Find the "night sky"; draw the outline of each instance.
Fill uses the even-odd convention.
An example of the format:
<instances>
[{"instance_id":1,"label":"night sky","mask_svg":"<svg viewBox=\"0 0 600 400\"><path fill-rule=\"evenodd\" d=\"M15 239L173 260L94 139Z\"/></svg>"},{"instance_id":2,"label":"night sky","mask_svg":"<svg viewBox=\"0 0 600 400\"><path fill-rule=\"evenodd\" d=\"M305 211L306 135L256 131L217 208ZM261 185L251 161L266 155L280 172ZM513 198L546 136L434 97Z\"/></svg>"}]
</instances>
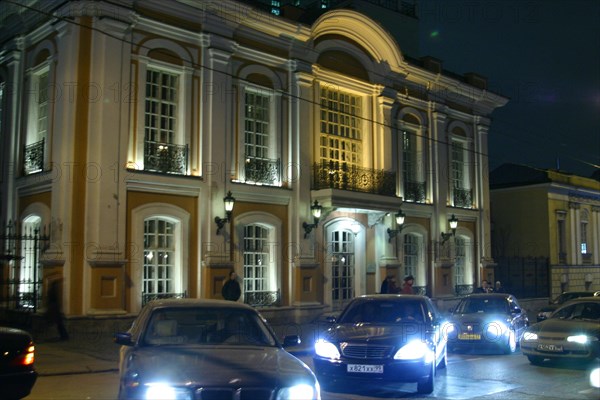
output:
<instances>
[{"instance_id":1,"label":"night sky","mask_svg":"<svg viewBox=\"0 0 600 400\"><path fill-rule=\"evenodd\" d=\"M421 29L421 56L429 55L442 60L444 69L457 73L474 72L487 77L489 90L509 98L508 104L492 113L492 126L489 138L490 170L508 162L543 168L551 168L589 177L600 165L600 0L419 0L419 14Z\"/></svg>"}]
</instances>

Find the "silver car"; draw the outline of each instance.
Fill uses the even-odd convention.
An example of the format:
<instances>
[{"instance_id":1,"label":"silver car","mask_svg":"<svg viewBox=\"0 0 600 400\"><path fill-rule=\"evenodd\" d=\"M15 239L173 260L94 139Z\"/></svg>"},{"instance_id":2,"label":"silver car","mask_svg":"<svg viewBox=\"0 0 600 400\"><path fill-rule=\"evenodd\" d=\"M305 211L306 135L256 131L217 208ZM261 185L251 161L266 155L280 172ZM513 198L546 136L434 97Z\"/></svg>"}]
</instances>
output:
<instances>
[{"instance_id":1,"label":"silver car","mask_svg":"<svg viewBox=\"0 0 600 400\"><path fill-rule=\"evenodd\" d=\"M115 341L121 345L119 370L120 376L119 399L164 399L181 400L204 399L244 399L263 400L320 399L320 388L315 376L306 364L286 351L259 313L250 306L235 302L221 300L172 299L154 301L145 306L129 331L116 334ZM295 335L284 338L284 345L299 344L299 337Z\"/></svg>"},{"instance_id":2,"label":"silver car","mask_svg":"<svg viewBox=\"0 0 600 400\"><path fill-rule=\"evenodd\" d=\"M560 359L583 360L590 361L600 357L600 296L577 298L566 303L555 311L548 319L533 325L527 329L521 340L522 353L526 356L532 364L540 364L546 359L556 360Z\"/></svg>"}]
</instances>

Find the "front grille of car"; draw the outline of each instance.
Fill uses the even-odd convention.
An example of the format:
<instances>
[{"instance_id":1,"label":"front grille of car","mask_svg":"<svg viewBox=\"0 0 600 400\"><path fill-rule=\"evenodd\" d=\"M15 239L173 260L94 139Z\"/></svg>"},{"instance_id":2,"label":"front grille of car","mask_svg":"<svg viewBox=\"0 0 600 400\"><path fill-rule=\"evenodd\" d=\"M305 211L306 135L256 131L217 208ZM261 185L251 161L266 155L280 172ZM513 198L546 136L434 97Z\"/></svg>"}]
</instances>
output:
<instances>
[{"instance_id":1,"label":"front grille of car","mask_svg":"<svg viewBox=\"0 0 600 400\"><path fill-rule=\"evenodd\" d=\"M389 357L391 352L392 348L391 346L381 346L365 344L342 344L341 349L342 349L342 353L345 357L367 359L371 358L375 359L380 358L385 358Z\"/></svg>"},{"instance_id":2,"label":"front grille of car","mask_svg":"<svg viewBox=\"0 0 600 400\"><path fill-rule=\"evenodd\" d=\"M243 388L239 389L225 388L202 388L197 391L195 398L197 400L270 400L274 398L272 389L268 388Z\"/></svg>"}]
</instances>

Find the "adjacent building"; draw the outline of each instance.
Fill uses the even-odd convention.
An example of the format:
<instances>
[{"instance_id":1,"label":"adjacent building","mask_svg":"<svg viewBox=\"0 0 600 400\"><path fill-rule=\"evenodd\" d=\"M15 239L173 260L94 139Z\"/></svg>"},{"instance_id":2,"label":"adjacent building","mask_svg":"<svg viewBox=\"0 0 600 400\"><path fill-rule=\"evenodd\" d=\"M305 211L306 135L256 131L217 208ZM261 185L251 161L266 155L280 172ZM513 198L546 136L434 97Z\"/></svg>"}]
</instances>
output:
<instances>
[{"instance_id":1,"label":"adjacent building","mask_svg":"<svg viewBox=\"0 0 600 400\"><path fill-rule=\"evenodd\" d=\"M67 316L135 315L149 298L166 297L220 298L222 285L230 270L238 272L243 292L241 300L276 316L298 320L337 310L357 294L376 293L386 275L414 275L416 290L434 297L450 297L478 282L493 266L490 233L487 142L491 113L508 99L487 90L486 79L473 73L463 76L446 73L435 58L410 59L381 25L358 11L339 8L325 12L310 24L279 17L238 1L114 1L13 2L0 4L4 27L0 36L0 116L1 124L0 207L2 226L2 308L40 310L49 281L60 279L63 284L63 304Z\"/></svg>"},{"instance_id":2,"label":"adjacent building","mask_svg":"<svg viewBox=\"0 0 600 400\"><path fill-rule=\"evenodd\" d=\"M547 278L549 296L553 297L567 290L600 290L600 181L555 170L537 168L523 165L506 164L492 171L490 176L491 206L493 229L494 257L497 260L508 257L523 259L546 259ZM538 277L545 273L541 270L536 275ZM535 276L523 278L533 280Z\"/></svg>"}]
</instances>

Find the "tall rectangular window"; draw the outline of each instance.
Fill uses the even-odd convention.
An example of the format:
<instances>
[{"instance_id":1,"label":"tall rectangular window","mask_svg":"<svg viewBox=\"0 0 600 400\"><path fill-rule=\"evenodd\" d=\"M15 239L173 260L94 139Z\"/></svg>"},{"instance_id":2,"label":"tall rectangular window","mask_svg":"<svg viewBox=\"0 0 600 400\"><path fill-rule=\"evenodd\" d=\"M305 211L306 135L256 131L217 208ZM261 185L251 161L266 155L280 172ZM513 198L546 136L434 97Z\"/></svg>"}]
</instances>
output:
<instances>
[{"instance_id":1,"label":"tall rectangular window","mask_svg":"<svg viewBox=\"0 0 600 400\"><path fill-rule=\"evenodd\" d=\"M175 277L175 253L174 224L162 218L149 218L144 221L144 246L143 289L143 294L171 294L175 289L174 281Z\"/></svg>"},{"instance_id":2,"label":"tall rectangular window","mask_svg":"<svg viewBox=\"0 0 600 400\"><path fill-rule=\"evenodd\" d=\"M464 188L464 183L465 161L463 143L456 141L452 141L452 157L451 164L452 177L451 175L452 183L452 187L460 189Z\"/></svg>"},{"instance_id":3,"label":"tall rectangular window","mask_svg":"<svg viewBox=\"0 0 600 400\"><path fill-rule=\"evenodd\" d=\"M466 145L460 141L452 141L451 148L451 182L453 197L453 205L457 207L471 208L473 205L472 191L470 185L469 178L468 159Z\"/></svg>"},{"instance_id":4,"label":"tall rectangular window","mask_svg":"<svg viewBox=\"0 0 600 400\"><path fill-rule=\"evenodd\" d=\"M587 239L588 233L587 234L588 229L588 225L587 221L583 221L585 222L581 222L581 254L587 254L588 252L588 243Z\"/></svg>"},{"instance_id":5,"label":"tall rectangular window","mask_svg":"<svg viewBox=\"0 0 600 400\"><path fill-rule=\"evenodd\" d=\"M456 259L454 269L454 281L456 285L460 285L464 284L465 280L466 254L466 247L465 240L461 238L456 238L455 241L456 247L455 245Z\"/></svg>"},{"instance_id":6,"label":"tall rectangular window","mask_svg":"<svg viewBox=\"0 0 600 400\"><path fill-rule=\"evenodd\" d=\"M405 234L404 237L404 277L409 275L416 276L417 274L417 269L419 261L419 239L417 235Z\"/></svg>"},{"instance_id":7,"label":"tall rectangular window","mask_svg":"<svg viewBox=\"0 0 600 400\"><path fill-rule=\"evenodd\" d=\"M269 233L267 229L258 225L248 225L244 227L244 280L243 278L244 291L247 295L251 293L269 291L268 269L270 263L269 259L268 242Z\"/></svg>"},{"instance_id":8,"label":"tall rectangular window","mask_svg":"<svg viewBox=\"0 0 600 400\"><path fill-rule=\"evenodd\" d=\"M322 88L320 92L320 158L322 162L332 162L337 165L345 163L348 168L361 166L362 160L361 115L362 117L361 97L328 88Z\"/></svg>"},{"instance_id":9,"label":"tall rectangular window","mask_svg":"<svg viewBox=\"0 0 600 400\"><path fill-rule=\"evenodd\" d=\"M564 217L557 219L557 226L558 248L558 257L560 263L565 263L567 254L566 237L566 226L565 222Z\"/></svg>"},{"instance_id":10,"label":"tall rectangular window","mask_svg":"<svg viewBox=\"0 0 600 400\"><path fill-rule=\"evenodd\" d=\"M270 109L270 96L250 91L246 91L245 96L245 122L244 126L245 144L245 155L248 157L265 159L269 157Z\"/></svg>"},{"instance_id":11,"label":"tall rectangular window","mask_svg":"<svg viewBox=\"0 0 600 400\"><path fill-rule=\"evenodd\" d=\"M146 75L145 119L145 139L152 142L169 144L174 143L176 134L177 92L177 88L178 76L177 75L158 70L148 69Z\"/></svg>"},{"instance_id":12,"label":"tall rectangular window","mask_svg":"<svg viewBox=\"0 0 600 400\"><path fill-rule=\"evenodd\" d=\"M36 129L37 133L37 138L36 142L45 139L47 134L48 128L48 108L49 104L48 85L48 72L45 72L38 76L37 109L37 125Z\"/></svg>"}]
</instances>

